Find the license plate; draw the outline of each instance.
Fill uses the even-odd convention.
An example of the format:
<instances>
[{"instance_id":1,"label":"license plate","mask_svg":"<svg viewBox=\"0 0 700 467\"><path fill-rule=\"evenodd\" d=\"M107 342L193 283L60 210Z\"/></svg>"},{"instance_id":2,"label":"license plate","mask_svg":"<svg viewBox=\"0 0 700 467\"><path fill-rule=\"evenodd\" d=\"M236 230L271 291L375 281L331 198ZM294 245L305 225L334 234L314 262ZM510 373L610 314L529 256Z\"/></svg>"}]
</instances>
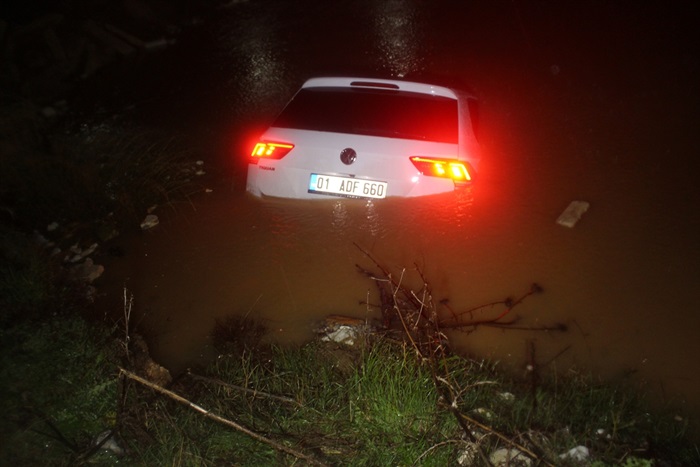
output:
<instances>
[{"instance_id":1,"label":"license plate","mask_svg":"<svg viewBox=\"0 0 700 467\"><path fill-rule=\"evenodd\" d=\"M311 174L308 190L309 193L318 193L329 194L338 196L368 198L385 198L388 184L385 182L347 177L317 174Z\"/></svg>"}]
</instances>

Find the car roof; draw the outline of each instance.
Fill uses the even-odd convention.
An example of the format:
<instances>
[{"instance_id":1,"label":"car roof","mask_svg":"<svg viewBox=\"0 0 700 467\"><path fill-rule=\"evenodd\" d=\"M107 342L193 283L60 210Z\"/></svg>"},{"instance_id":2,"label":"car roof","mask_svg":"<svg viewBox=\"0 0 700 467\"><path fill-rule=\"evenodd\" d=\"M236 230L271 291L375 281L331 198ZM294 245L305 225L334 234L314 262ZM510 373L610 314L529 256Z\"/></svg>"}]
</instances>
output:
<instances>
[{"instance_id":1,"label":"car roof","mask_svg":"<svg viewBox=\"0 0 700 467\"><path fill-rule=\"evenodd\" d=\"M381 90L381 89L399 91L411 92L445 97L455 99L459 99L463 93L446 87L424 83L387 79L355 77L318 77L309 79L303 84L302 88L325 87L342 87L372 89Z\"/></svg>"}]
</instances>

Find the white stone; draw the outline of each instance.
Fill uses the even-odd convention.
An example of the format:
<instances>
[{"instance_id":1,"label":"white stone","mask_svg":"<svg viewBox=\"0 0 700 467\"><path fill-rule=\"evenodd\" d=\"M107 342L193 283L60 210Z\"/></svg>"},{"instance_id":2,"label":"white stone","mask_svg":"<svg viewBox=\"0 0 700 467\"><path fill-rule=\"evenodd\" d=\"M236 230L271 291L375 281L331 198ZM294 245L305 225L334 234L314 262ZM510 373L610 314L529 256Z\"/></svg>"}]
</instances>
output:
<instances>
[{"instance_id":1,"label":"white stone","mask_svg":"<svg viewBox=\"0 0 700 467\"><path fill-rule=\"evenodd\" d=\"M478 408L474 410L475 412L483 417L488 420L493 420L491 419L495 418L495 414L491 411L485 408Z\"/></svg>"},{"instance_id":2,"label":"white stone","mask_svg":"<svg viewBox=\"0 0 700 467\"><path fill-rule=\"evenodd\" d=\"M474 465L477 458L478 451L478 447L475 443L471 442L467 442L465 447L459 454L457 459L457 463L461 466L467 467Z\"/></svg>"},{"instance_id":3,"label":"white stone","mask_svg":"<svg viewBox=\"0 0 700 467\"><path fill-rule=\"evenodd\" d=\"M532 465L532 460L521 451L514 449L501 448L491 453L489 460L494 467L528 467Z\"/></svg>"},{"instance_id":4,"label":"white stone","mask_svg":"<svg viewBox=\"0 0 700 467\"><path fill-rule=\"evenodd\" d=\"M583 462L587 461L590 456L589 449L584 446L580 445L573 448L567 452L560 455L560 459L569 459L578 462Z\"/></svg>"},{"instance_id":5,"label":"white stone","mask_svg":"<svg viewBox=\"0 0 700 467\"><path fill-rule=\"evenodd\" d=\"M503 393L499 393L499 397L502 401L507 402L512 402L516 399L515 398L514 394L507 392L501 392Z\"/></svg>"},{"instance_id":6,"label":"white stone","mask_svg":"<svg viewBox=\"0 0 700 467\"><path fill-rule=\"evenodd\" d=\"M101 445L101 449L112 451L114 453L118 456L125 454L124 450L117 442L114 436L112 430L108 430L99 434L95 440L95 445Z\"/></svg>"}]
</instances>

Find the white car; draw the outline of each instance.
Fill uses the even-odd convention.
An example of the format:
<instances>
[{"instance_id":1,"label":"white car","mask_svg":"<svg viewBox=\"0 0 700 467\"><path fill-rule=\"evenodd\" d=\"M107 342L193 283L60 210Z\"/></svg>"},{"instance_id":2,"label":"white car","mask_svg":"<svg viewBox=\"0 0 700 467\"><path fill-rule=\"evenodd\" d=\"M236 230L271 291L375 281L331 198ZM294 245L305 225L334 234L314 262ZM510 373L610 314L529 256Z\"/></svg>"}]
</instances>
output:
<instances>
[{"instance_id":1,"label":"white car","mask_svg":"<svg viewBox=\"0 0 700 467\"><path fill-rule=\"evenodd\" d=\"M396 80L343 77L323 77L307 80L270 127L264 132L250 155L247 178L247 191L257 196L305 199L341 197L360 198L413 197L449 192L470 184L474 179L480 158L480 151L476 136L476 98L471 94L446 87Z\"/></svg>"}]
</instances>

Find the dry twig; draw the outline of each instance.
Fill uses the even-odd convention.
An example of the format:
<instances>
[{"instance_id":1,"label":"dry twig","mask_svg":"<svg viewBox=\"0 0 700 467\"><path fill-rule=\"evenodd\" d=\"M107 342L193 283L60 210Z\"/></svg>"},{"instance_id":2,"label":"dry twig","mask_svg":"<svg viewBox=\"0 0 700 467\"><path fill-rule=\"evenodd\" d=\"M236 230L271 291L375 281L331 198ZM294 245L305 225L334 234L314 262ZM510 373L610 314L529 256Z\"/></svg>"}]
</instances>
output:
<instances>
[{"instance_id":1,"label":"dry twig","mask_svg":"<svg viewBox=\"0 0 700 467\"><path fill-rule=\"evenodd\" d=\"M227 383L219 379L197 375L188 370L186 374L192 378L206 383L210 383L214 384L245 393L250 394L254 397L263 397L276 400L287 403L293 404L301 408L302 404L291 398L272 394L262 391L254 389L251 389L244 387Z\"/></svg>"},{"instance_id":2,"label":"dry twig","mask_svg":"<svg viewBox=\"0 0 700 467\"><path fill-rule=\"evenodd\" d=\"M357 248L369 258L382 273L381 278L357 265L358 269L374 280L380 290L381 306L385 323L391 323L391 318L384 314L390 311L399 319L400 327L422 364L427 364L436 388L449 411L453 414L464 433L474 444L479 455L486 465L491 464L481 448L470 426L494 436L503 442L519 450L524 454L545 465L553 465L528 448L490 427L466 415L459 410L458 401L463 391L456 391L445 357L448 352L447 339L442 329L473 328L482 325L508 327L516 321L503 321L512 311L514 307L521 303L529 296L541 292L542 288L537 284L532 284L529 290L516 300L508 299L473 308L460 313L453 311L446 300L440 303L448 309L452 315L450 320L440 320L428 283L417 264L416 269L423 283L419 293L409 289L404 285L405 268L402 270L398 282L392 275L390 271L364 250L356 244ZM493 318L489 318L474 320L474 313L500 304L505 305L505 309ZM542 328L548 330L566 330L561 326ZM470 321L465 321L461 317L469 315Z\"/></svg>"},{"instance_id":3,"label":"dry twig","mask_svg":"<svg viewBox=\"0 0 700 467\"><path fill-rule=\"evenodd\" d=\"M309 456L265 437L237 423L222 417L211 412L183 397L169 390L151 382L121 367L119 372L128 378L152 389L178 402L188 406L194 410L204 415L205 417L230 427L249 436L254 439L270 446L277 450L284 452L307 462L311 465L323 466L327 465Z\"/></svg>"}]
</instances>

